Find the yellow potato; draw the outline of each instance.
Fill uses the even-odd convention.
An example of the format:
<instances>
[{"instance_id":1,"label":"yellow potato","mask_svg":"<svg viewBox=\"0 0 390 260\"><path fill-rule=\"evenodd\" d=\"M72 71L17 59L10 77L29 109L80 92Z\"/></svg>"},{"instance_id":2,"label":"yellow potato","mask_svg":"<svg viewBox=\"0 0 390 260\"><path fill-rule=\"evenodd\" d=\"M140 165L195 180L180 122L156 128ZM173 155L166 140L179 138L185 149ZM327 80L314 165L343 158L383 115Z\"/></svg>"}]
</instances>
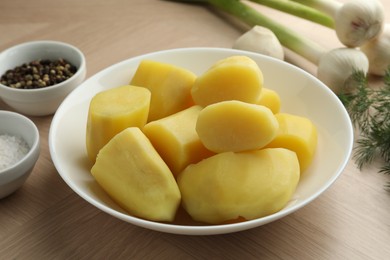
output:
<instances>
[{"instance_id":1,"label":"yellow potato","mask_svg":"<svg viewBox=\"0 0 390 260\"><path fill-rule=\"evenodd\" d=\"M281 104L281 100L279 94L275 91L267 88L263 88L259 99L256 103L267 107L275 114L280 112Z\"/></svg>"},{"instance_id":2,"label":"yellow potato","mask_svg":"<svg viewBox=\"0 0 390 260\"><path fill-rule=\"evenodd\" d=\"M218 102L228 100L238 100L250 103L254 103L259 100L263 84L263 75L257 64L251 58L244 56L232 56L217 62L204 73L197 78L192 88L191 93L195 104L205 106Z\"/></svg>"},{"instance_id":3,"label":"yellow potato","mask_svg":"<svg viewBox=\"0 0 390 260\"><path fill-rule=\"evenodd\" d=\"M289 150L281 148L271 148L254 151L237 153L230 152L221 153L208 158L196 164L190 165L177 177L178 185L182 195L182 204L185 209L194 220L214 224L229 223L233 220L239 221L243 219L249 220L266 216L281 210L289 201L296 188L300 177L299 166L296 154Z\"/></svg>"},{"instance_id":4,"label":"yellow potato","mask_svg":"<svg viewBox=\"0 0 390 260\"><path fill-rule=\"evenodd\" d=\"M143 60L139 65L130 83L130 84L147 88L151 91L151 102L148 122L162 118L180 111L193 105L191 94L191 89L196 78L196 75L190 71L173 65L149 60Z\"/></svg>"},{"instance_id":5,"label":"yellow potato","mask_svg":"<svg viewBox=\"0 0 390 260\"><path fill-rule=\"evenodd\" d=\"M99 184L110 196L115 201L132 215L155 221L172 221L174 218L181 199L181 195L174 177L168 167L139 128L135 127L131 127L124 130L111 139L109 143L101 149L97 157L96 162L92 168L91 173Z\"/></svg>"},{"instance_id":6,"label":"yellow potato","mask_svg":"<svg viewBox=\"0 0 390 260\"><path fill-rule=\"evenodd\" d=\"M232 100L219 102L205 107L199 114L196 126L196 130L202 142L206 148L216 153L232 151L236 152L241 151L260 149L271 141L277 133L278 127L278 122L270 109L264 106Z\"/></svg>"},{"instance_id":7,"label":"yellow potato","mask_svg":"<svg viewBox=\"0 0 390 260\"><path fill-rule=\"evenodd\" d=\"M277 120L279 123L279 128L275 137L266 147L280 147L289 149L293 151L297 154L300 164L301 172L305 171L311 163L314 157L317 145L318 140L317 134L317 130L314 124L307 118L299 116L286 113L280 113L275 115Z\"/></svg>"},{"instance_id":8,"label":"yellow potato","mask_svg":"<svg viewBox=\"0 0 390 260\"><path fill-rule=\"evenodd\" d=\"M96 156L101 148L115 135L128 127L143 127L146 123L149 111L150 97L151 95L149 90L139 87L127 85L114 88L103 91L95 95L91 100L88 113L86 133L86 146L88 156L91 162L95 162Z\"/></svg>"},{"instance_id":9,"label":"yellow potato","mask_svg":"<svg viewBox=\"0 0 390 260\"><path fill-rule=\"evenodd\" d=\"M194 106L175 114L146 124L143 131L152 143L161 156L170 168L174 175L176 175L184 169L188 164L195 163L203 159L212 155L211 151L207 150L201 142L195 128L198 115L203 108L199 106Z\"/></svg>"}]
</instances>

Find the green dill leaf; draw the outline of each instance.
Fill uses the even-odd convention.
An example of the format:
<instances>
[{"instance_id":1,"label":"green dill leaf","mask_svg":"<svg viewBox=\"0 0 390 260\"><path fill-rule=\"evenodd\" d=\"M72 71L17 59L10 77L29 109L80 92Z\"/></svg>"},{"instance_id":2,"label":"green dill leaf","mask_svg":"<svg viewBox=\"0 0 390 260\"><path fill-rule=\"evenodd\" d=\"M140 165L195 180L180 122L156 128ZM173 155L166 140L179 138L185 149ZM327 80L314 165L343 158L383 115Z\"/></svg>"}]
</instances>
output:
<instances>
[{"instance_id":1,"label":"green dill leaf","mask_svg":"<svg viewBox=\"0 0 390 260\"><path fill-rule=\"evenodd\" d=\"M379 173L387 174L390 175L390 162L386 162L388 163L386 164L380 168Z\"/></svg>"},{"instance_id":2,"label":"green dill leaf","mask_svg":"<svg viewBox=\"0 0 390 260\"><path fill-rule=\"evenodd\" d=\"M354 158L359 169L363 169L364 165L372 163L372 162L376 156L377 152L378 152L377 148L377 144L373 142L373 140L369 137L364 136L360 136L360 138L356 141L356 145L354 148L354 153L353 158Z\"/></svg>"},{"instance_id":3,"label":"green dill leaf","mask_svg":"<svg viewBox=\"0 0 390 260\"><path fill-rule=\"evenodd\" d=\"M353 157L359 169L361 169L366 165L371 164L375 158L381 158L384 164L379 168L379 173L390 174L390 66L383 79L384 85L378 89L374 89L369 86L367 78L363 72L358 71L354 72L348 87L348 91L345 90L339 97L349 114L354 127L358 130L360 134L355 144ZM390 181L389 186L390 189Z\"/></svg>"}]
</instances>

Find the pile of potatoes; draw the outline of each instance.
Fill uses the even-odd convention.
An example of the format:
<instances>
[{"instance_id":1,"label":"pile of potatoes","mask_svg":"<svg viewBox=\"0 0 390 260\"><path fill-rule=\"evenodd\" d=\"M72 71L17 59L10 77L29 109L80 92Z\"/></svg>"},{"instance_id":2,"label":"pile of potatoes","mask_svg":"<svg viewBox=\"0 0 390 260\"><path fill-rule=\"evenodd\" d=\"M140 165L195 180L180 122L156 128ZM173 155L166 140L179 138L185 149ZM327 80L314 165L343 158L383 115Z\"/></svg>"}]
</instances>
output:
<instances>
[{"instance_id":1,"label":"pile of potatoes","mask_svg":"<svg viewBox=\"0 0 390 260\"><path fill-rule=\"evenodd\" d=\"M257 63L245 56L232 56L217 62L199 76L186 69L169 64L150 60L141 61L129 85L121 86L103 91L95 95L90 102L87 124L86 143L88 157L94 163L91 172L98 183L112 199L132 215L149 220L169 222L174 220L180 204L194 220L212 224L228 223L258 218L280 211L291 198L298 184L300 176L311 163L317 146L317 129L309 119L296 115L280 112L281 102L279 95L273 90L263 87L263 75Z\"/></svg>"}]
</instances>

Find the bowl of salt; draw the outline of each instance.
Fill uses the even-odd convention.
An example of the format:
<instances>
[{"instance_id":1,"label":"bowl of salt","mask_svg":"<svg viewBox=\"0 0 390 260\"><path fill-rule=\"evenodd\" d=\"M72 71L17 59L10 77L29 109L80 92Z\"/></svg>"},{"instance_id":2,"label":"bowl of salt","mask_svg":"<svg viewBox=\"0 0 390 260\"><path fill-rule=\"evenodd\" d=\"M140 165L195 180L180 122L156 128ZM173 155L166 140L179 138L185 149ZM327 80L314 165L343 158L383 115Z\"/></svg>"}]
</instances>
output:
<instances>
[{"instance_id":1,"label":"bowl of salt","mask_svg":"<svg viewBox=\"0 0 390 260\"><path fill-rule=\"evenodd\" d=\"M0 191L0 199L1 199L13 193L21 187L30 175L38 159L40 151L40 141L39 132L35 124L27 117L15 112L0 110Z\"/></svg>"}]
</instances>

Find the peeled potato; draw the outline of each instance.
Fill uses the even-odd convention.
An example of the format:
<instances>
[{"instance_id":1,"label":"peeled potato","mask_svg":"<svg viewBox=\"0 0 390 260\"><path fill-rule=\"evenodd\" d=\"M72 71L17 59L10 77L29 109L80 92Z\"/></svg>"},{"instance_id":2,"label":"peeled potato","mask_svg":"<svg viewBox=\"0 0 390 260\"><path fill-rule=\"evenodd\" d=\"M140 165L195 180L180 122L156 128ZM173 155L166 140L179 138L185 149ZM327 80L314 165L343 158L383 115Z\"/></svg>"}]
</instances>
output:
<instances>
[{"instance_id":1,"label":"peeled potato","mask_svg":"<svg viewBox=\"0 0 390 260\"><path fill-rule=\"evenodd\" d=\"M301 172L305 171L309 166L314 158L315 152L317 145L318 140L317 134L317 130L314 124L307 118L299 116L286 113L280 113L275 115L276 118L279 124L279 128L275 137L266 147L280 147L289 149L293 151L297 154L300 164Z\"/></svg>"},{"instance_id":2,"label":"peeled potato","mask_svg":"<svg viewBox=\"0 0 390 260\"><path fill-rule=\"evenodd\" d=\"M191 95L191 89L196 78L196 75L190 71L180 67L165 63L148 60L143 60L139 65L130 83L130 84L147 88L151 91L151 99L150 110L148 118L148 122L162 118L180 111L193 105L193 101Z\"/></svg>"},{"instance_id":3,"label":"peeled potato","mask_svg":"<svg viewBox=\"0 0 390 260\"><path fill-rule=\"evenodd\" d=\"M299 166L296 154L289 150L281 148L271 148L254 151L237 153L230 152L221 153L205 159L198 163L188 166L177 178L179 188L182 195L182 204L185 209L194 220L213 224L230 223L241 219L249 220L266 216L280 210L287 204L295 190L300 177Z\"/></svg>"},{"instance_id":4,"label":"peeled potato","mask_svg":"<svg viewBox=\"0 0 390 260\"><path fill-rule=\"evenodd\" d=\"M258 105L233 100L215 103L204 108L199 114L196 126L196 130L200 139L207 149L217 153L223 152L234 151L234 152L260 149L271 141L277 133L278 123L275 117L270 109L264 106Z\"/></svg>"},{"instance_id":5,"label":"peeled potato","mask_svg":"<svg viewBox=\"0 0 390 260\"><path fill-rule=\"evenodd\" d=\"M170 168L174 175L176 175L184 169L188 165L199 161L212 155L211 151L207 150L201 142L195 128L198 116L202 108L199 106L193 106L189 108L164 118L150 122L143 127L143 131L152 143L161 156Z\"/></svg>"},{"instance_id":6,"label":"peeled potato","mask_svg":"<svg viewBox=\"0 0 390 260\"><path fill-rule=\"evenodd\" d=\"M263 88L260 96L258 102L256 102L257 104L262 105L267 107L275 114L280 112L281 104L281 100L279 94L275 91L267 88Z\"/></svg>"},{"instance_id":7,"label":"peeled potato","mask_svg":"<svg viewBox=\"0 0 390 260\"><path fill-rule=\"evenodd\" d=\"M95 95L91 100L88 113L86 135L86 146L88 156L91 162L95 162L96 156L101 148L108 143L108 141L121 131L129 127L133 127L133 126L142 128L147 122L151 95L150 91L145 88L127 85L114 88L103 91Z\"/></svg>"},{"instance_id":8,"label":"peeled potato","mask_svg":"<svg viewBox=\"0 0 390 260\"><path fill-rule=\"evenodd\" d=\"M244 56L232 56L217 62L202 75L198 76L191 90L192 97L196 105L206 106L218 102L228 100L238 100L251 103L255 103L259 98L263 84L263 75L257 64L251 58Z\"/></svg>"},{"instance_id":9,"label":"peeled potato","mask_svg":"<svg viewBox=\"0 0 390 260\"><path fill-rule=\"evenodd\" d=\"M139 128L135 127L131 127L124 130L111 139L110 142L101 149L97 157L96 162L92 168L91 173L99 184L110 196L115 201L132 215L150 220L159 221L172 221L174 218L181 199L181 195L176 182L171 172L168 167Z\"/></svg>"}]
</instances>

